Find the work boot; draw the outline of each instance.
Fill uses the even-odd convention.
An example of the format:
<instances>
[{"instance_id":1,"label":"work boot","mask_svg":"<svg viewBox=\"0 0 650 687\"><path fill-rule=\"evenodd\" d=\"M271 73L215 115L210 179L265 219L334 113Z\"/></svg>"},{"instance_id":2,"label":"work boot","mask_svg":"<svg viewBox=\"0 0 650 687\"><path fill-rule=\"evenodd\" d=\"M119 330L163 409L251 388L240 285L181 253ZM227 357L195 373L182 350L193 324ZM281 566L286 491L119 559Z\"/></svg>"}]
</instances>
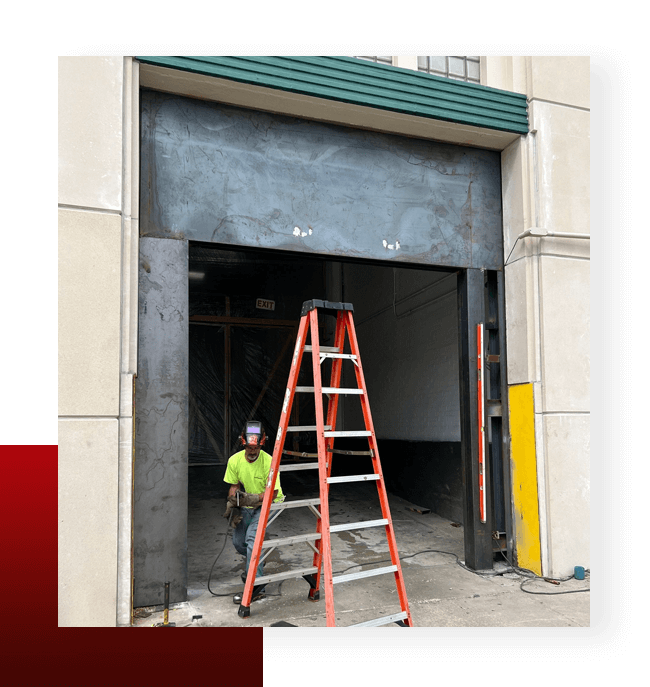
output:
<instances>
[{"instance_id":1,"label":"work boot","mask_svg":"<svg viewBox=\"0 0 650 687\"><path fill-rule=\"evenodd\" d=\"M253 587L251 602L256 601L265 597L265 585L257 585ZM237 605L241 604L243 596L243 589L242 592L235 594L233 598L233 603Z\"/></svg>"}]
</instances>

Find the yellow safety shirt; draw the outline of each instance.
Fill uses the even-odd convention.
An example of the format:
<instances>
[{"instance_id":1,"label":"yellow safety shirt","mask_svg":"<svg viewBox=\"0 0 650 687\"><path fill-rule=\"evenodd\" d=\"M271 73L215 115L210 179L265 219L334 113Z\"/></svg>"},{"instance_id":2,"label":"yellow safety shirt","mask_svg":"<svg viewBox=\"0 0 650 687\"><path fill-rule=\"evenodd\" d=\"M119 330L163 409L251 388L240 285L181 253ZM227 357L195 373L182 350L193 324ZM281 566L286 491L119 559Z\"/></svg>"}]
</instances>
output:
<instances>
[{"instance_id":1,"label":"yellow safety shirt","mask_svg":"<svg viewBox=\"0 0 650 687\"><path fill-rule=\"evenodd\" d=\"M272 456L261 449L256 461L252 463L248 462L245 457L245 451L243 450L229 457L226 472L224 478L225 482L231 485L235 485L239 482L243 483L244 489L247 493L260 494L265 491L268 478L271 466ZM278 495L273 501L277 503L283 501L285 497L280 486L279 471L277 472L274 490L278 490Z\"/></svg>"}]
</instances>

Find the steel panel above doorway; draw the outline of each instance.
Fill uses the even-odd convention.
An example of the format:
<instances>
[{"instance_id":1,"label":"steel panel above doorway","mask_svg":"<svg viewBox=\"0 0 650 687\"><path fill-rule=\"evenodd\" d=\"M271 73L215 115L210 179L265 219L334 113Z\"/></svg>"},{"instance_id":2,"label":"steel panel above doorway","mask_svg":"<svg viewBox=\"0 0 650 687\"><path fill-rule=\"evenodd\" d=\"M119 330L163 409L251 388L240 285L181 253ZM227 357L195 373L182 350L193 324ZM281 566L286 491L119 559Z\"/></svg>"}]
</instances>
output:
<instances>
[{"instance_id":1,"label":"steel panel above doorway","mask_svg":"<svg viewBox=\"0 0 650 687\"><path fill-rule=\"evenodd\" d=\"M329 255L465 268L501 269L503 264L500 160L497 152L383 134L227 106L146 90L142 95L141 235Z\"/></svg>"}]
</instances>

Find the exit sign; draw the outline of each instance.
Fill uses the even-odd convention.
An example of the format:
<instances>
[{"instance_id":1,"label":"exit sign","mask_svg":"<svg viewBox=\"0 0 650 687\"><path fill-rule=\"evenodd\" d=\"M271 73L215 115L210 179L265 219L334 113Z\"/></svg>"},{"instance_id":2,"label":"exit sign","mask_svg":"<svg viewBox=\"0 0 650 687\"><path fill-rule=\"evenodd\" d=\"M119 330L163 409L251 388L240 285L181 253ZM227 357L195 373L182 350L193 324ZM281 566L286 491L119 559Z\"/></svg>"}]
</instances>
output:
<instances>
[{"instance_id":1,"label":"exit sign","mask_svg":"<svg viewBox=\"0 0 650 687\"><path fill-rule=\"evenodd\" d=\"M261 299L257 299L256 304L256 308L266 310L275 311L275 301Z\"/></svg>"}]
</instances>

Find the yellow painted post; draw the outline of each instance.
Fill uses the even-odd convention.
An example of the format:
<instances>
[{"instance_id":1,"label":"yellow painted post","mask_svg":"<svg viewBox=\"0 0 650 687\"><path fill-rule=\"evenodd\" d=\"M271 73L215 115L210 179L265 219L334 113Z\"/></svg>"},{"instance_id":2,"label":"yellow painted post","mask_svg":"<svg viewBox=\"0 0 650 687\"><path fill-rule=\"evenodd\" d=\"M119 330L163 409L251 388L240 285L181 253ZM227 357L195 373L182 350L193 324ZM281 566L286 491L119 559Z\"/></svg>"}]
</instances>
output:
<instances>
[{"instance_id":1,"label":"yellow painted post","mask_svg":"<svg viewBox=\"0 0 650 687\"><path fill-rule=\"evenodd\" d=\"M533 383L509 386L509 404L511 447L513 503L514 507L514 534L518 565L541 575L541 556L538 493L535 438L533 388Z\"/></svg>"}]
</instances>

